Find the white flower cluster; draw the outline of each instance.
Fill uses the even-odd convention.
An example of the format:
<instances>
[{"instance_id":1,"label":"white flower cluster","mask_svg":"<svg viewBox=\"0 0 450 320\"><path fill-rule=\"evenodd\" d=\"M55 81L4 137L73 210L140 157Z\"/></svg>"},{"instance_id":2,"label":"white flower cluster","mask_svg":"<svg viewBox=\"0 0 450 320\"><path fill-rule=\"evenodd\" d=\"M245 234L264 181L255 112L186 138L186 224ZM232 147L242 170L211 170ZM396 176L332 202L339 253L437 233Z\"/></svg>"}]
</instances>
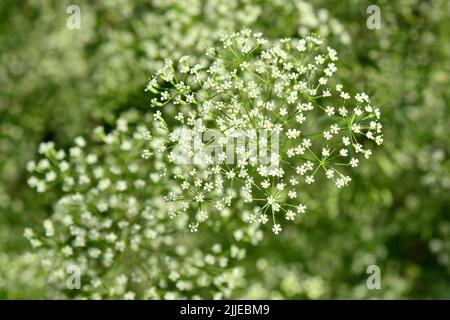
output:
<instances>
[{"instance_id":1,"label":"white flower cluster","mask_svg":"<svg viewBox=\"0 0 450 320\"><path fill-rule=\"evenodd\" d=\"M239 30L245 26L258 25L261 29L274 35L286 33L303 36L313 31L319 33L323 36L332 36L347 45L350 41L350 36L341 23L331 15L327 9L323 8L318 9L309 2L302 0L286 0L281 2L277 0L267 0L263 3L258 1L238 0L229 1L215 0L187 0L183 1L175 0L154 0L151 5L155 8L144 17L142 25L137 23L139 32L142 33L145 45L143 49L152 64L167 57L178 58L187 52L194 54L200 53L218 37L221 31L232 31Z\"/></svg>"},{"instance_id":2,"label":"white flower cluster","mask_svg":"<svg viewBox=\"0 0 450 320\"><path fill-rule=\"evenodd\" d=\"M189 217L191 231L197 231L198 225L232 205L234 200L243 199L253 213L248 221L264 224L272 217L272 232L277 234L281 231L280 216L288 221L305 212L306 206L301 199L301 192L307 192L306 185L314 184L324 178L331 181L339 188L345 187L351 180L349 169L357 167L362 159L367 159L372 155L371 145L381 145L383 140L379 109L373 106L366 93L351 94L332 78L337 69L337 51L324 45L322 40L313 35L298 39L267 40L259 33L246 29L236 33L226 33L221 37L220 46L207 49L208 65L192 64L189 57L182 57L177 63L167 59L165 64L148 83L147 90L153 94L152 105L172 112L176 107L175 116L168 120L158 111L155 115L168 136L159 151L164 151L170 166L163 171L178 183L166 196L171 217L181 215ZM268 149L273 151L265 162L260 153ZM245 143L235 144L242 135L247 139ZM148 157L148 150L142 156Z\"/></svg>"},{"instance_id":3,"label":"white flower cluster","mask_svg":"<svg viewBox=\"0 0 450 320\"><path fill-rule=\"evenodd\" d=\"M349 34L342 24L325 8L317 9L318 4L313 5L304 0L267 0L263 2L254 0L234 0L230 1L218 0L151 0L136 0L131 2L127 0L117 0L115 1L102 1L83 13L83 20L88 30L95 29L96 18L103 22L105 17L96 15L96 9L114 16L114 28L100 28L103 32L99 34L83 33L86 42L91 43L96 41L100 42L90 63L85 69L87 78L92 81L93 92L88 92L94 100L97 108L88 112L94 111L96 117L108 118L113 116L112 111L117 109L138 88L142 87L142 78L135 75L144 71L152 72L160 68L166 58L177 59L187 54L199 57L203 55L204 48L211 46L218 37L221 30L230 31L239 30L245 26L256 26L260 31L270 32L270 37L277 37L281 34L304 35L314 31L324 36L330 36L335 42L347 44L350 40ZM79 108L73 109L78 112Z\"/></svg>"},{"instance_id":4,"label":"white flower cluster","mask_svg":"<svg viewBox=\"0 0 450 320\"><path fill-rule=\"evenodd\" d=\"M114 298L124 299L145 298L174 299L185 298L228 298L234 290L241 285L243 269L235 265L236 261L245 257L245 250L236 242L232 243L223 238L217 238L217 242L204 241L185 232L187 222L180 220L176 224L168 222L166 207L160 194L165 187L155 168L160 166L157 159L150 165L140 157L143 142L150 137L137 125L126 117L121 117L113 131L107 132L102 126L95 130L94 136L97 142L91 143L80 137L75 140L75 146L68 151L56 150L53 143L42 143L38 151L44 157L37 162L30 162L27 167L33 174L28 183L39 192L50 191L48 195L62 193L54 206L53 214L43 222L43 230L26 229L24 235L43 256L42 263L48 274L49 282L59 294L68 297L97 299ZM68 277L67 268L74 265L81 270L81 290L70 290L66 286ZM235 239L244 241L247 236L244 231L236 230ZM139 120L142 116L134 116L130 118Z\"/></svg>"}]
</instances>

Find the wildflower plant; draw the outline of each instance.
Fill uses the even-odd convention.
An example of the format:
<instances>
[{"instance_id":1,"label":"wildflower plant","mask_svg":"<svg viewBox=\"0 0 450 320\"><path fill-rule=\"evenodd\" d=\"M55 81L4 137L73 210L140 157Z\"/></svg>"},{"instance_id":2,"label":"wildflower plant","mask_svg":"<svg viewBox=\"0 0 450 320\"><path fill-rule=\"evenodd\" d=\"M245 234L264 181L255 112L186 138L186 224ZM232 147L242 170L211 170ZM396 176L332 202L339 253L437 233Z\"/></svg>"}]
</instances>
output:
<instances>
[{"instance_id":1,"label":"wildflower plant","mask_svg":"<svg viewBox=\"0 0 450 320\"><path fill-rule=\"evenodd\" d=\"M144 140L142 135L143 127L135 121L141 117L131 113L119 118L114 129L110 132L99 126L94 132L92 142L80 137L76 138L74 146L67 151L57 150L52 142L42 143L39 149L42 159L28 163L28 170L33 173L27 182L40 193L60 190L62 194L55 202L52 214L42 223L42 228L26 229L24 235L42 258L42 265L48 273L48 284L54 288L54 297L69 297L99 299L112 298L119 299L152 298L165 299L188 298L228 298L242 281L243 271L235 262L245 257L245 250L237 243L231 243L219 237L213 242L191 237L186 231L186 221L179 219L176 224L168 223L168 214L161 193L164 188L161 177L154 168L160 166L157 158L149 166L140 156ZM81 273L80 288L73 288L67 285L70 274L66 270L74 265Z\"/></svg>"},{"instance_id":2,"label":"wildflower plant","mask_svg":"<svg viewBox=\"0 0 450 320\"><path fill-rule=\"evenodd\" d=\"M368 30L366 2L285 0L203 0L101 1L79 1L82 14L81 30L66 29L66 7L53 1L0 1L2 67L0 73L0 235L0 299L85 298L155 298L338 299L448 298L450 287L450 234L449 209L450 169L448 87L450 78L448 1L389 0L380 3L383 31ZM265 81L284 82L254 71L263 51L276 46L280 37L293 37L279 46L286 54L279 61L291 60L297 74L301 52L294 50L301 38L313 32L325 38L326 44L306 44L305 67L320 53L327 61L304 74L309 89L330 62L339 68L311 99L298 89L297 97L315 108L303 111L304 123L289 120L278 135L264 128L260 113L275 124L294 82L282 88L287 97L275 96L273 113L259 107L250 94L269 102ZM309 149L289 157L288 152L309 137L312 151L321 160L323 144L338 156L348 129L342 129L328 141L323 134L334 122L344 128L346 119L338 113L344 103L350 116L358 103L354 97L358 87L376 94L376 104L383 107L383 132L390 139L365 162L366 151L377 142L352 131L364 152L357 153L351 139L346 158L330 156L325 166L352 178L344 189L336 187ZM219 36L221 31L236 32L247 25L270 40L245 54L237 38L224 48ZM383 291L366 289L367 265L380 265ZM305 204L307 216L284 222L289 205ZM287 185L274 198L282 208L273 213L266 194L275 195L281 179ZM226 87L226 74L236 68L232 84L241 78L245 91ZM179 103L160 97L175 97L180 80L190 87ZM81 272L80 290L66 284L77 266ZM172 59L150 85L144 93L145 78L164 66L165 58ZM284 169L284 175L261 177L256 168ZM235 115L238 103L231 103L231 98L245 101L250 116ZM211 89L209 99L191 70L199 63L198 76ZM270 235L273 223L260 224L274 215L281 238ZM206 72L217 61L231 61L220 67L214 75ZM339 61L328 58L327 45L339 51ZM354 121L365 125L373 120L380 122L375 118L356 117ZM301 176L303 166L308 159L314 168ZM35 158L28 166L32 176L27 187L26 162ZM242 178L239 163L246 162L247 175ZM313 99L328 88L332 96ZM177 76L172 82L161 78L165 73ZM148 100L156 98L155 108L148 110ZM241 122L230 129L220 123ZM132 117L121 112L139 109ZM23 238L23 228L34 248ZM296 104L285 107L291 115ZM363 112L369 102L361 102ZM205 180L199 188L198 176ZM372 129L375 138L382 133ZM250 67L239 66L249 60ZM156 231L156 239L147 238Z\"/></svg>"},{"instance_id":3,"label":"wildflower plant","mask_svg":"<svg viewBox=\"0 0 450 320\"><path fill-rule=\"evenodd\" d=\"M167 133L162 143L167 162L172 165L164 168L166 174L177 183L166 197L171 216L189 216L191 231L197 231L198 225L229 207L239 198L244 201L251 212L247 221L265 224L271 219L273 233L278 234L282 229L280 220L292 220L306 211L307 204L302 201L302 194L308 191L307 186L325 179L330 181L340 188L346 187L351 180L350 171L372 155L372 145L381 145L383 140L379 109L372 104L366 93L349 94L333 77L337 69L338 56L335 50L324 45L322 40L314 35L298 39L267 40L259 33L246 29L236 33L224 33L218 46L207 49L206 56L209 60L206 64L191 63L190 58L185 56L175 62L168 59L163 67L150 80L146 90L156 96L151 101L154 107L169 110L172 118L168 119L158 110L154 116ZM143 158L148 156L148 149L143 152Z\"/></svg>"}]
</instances>

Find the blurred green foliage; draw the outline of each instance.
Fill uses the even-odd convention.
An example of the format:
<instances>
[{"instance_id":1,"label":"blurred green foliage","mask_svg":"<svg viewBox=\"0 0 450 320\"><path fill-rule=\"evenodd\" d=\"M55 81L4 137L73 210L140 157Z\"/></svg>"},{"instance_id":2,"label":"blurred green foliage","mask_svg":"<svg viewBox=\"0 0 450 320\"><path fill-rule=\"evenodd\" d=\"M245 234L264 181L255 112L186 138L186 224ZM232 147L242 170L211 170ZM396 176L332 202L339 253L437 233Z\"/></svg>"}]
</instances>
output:
<instances>
[{"instance_id":1,"label":"blurred green foliage","mask_svg":"<svg viewBox=\"0 0 450 320\"><path fill-rule=\"evenodd\" d=\"M41 225L43 219L52 214L52 204L60 195L55 193L37 194L27 187L26 162L35 158L40 142L52 140L65 149L78 134L88 136L97 125L111 126L123 111L148 109L149 100L143 91L147 78L165 57L178 57L185 54L199 55L220 29L235 30L245 26L262 31L272 38L293 37L313 31L323 34L339 53L340 79L345 86L366 90L383 112L385 144L355 172L350 187L342 191L326 187L311 192L309 202L313 204L309 214L291 226L279 238L267 233L262 244L249 248L243 264L246 270L245 285L235 293L235 298L450 298L450 89L450 6L447 0L421 0L375 1L381 10L382 30L369 30L366 25L368 1L351 0L306 2L291 0L253 1L249 0L129 1L78 1L82 17L81 30L69 30L66 25L68 2L20 0L0 3L0 226L0 298L44 298L48 292L37 256L30 255L31 249L22 236L23 228ZM382 278L381 290L368 290L366 269L369 264L380 265ZM206 238L221 237L210 233Z\"/></svg>"}]
</instances>

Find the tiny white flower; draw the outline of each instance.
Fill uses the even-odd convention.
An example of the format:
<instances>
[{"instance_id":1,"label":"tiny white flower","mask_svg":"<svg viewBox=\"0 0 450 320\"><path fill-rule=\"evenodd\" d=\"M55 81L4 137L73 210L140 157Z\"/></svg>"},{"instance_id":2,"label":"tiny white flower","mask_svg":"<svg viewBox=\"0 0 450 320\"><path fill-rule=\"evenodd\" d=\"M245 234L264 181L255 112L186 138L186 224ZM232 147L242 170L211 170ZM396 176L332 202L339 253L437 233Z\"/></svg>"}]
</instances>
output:
<instances>
[{"instance_id":1,"label":"tiny white flower","mask_svg":"<svg viewBox=\"0 0 450 320\"><path fill-rule=\"evenodd\" d=\"M272 228L272 232L276 235L278 235L282 230L281 225L279 224L274 224Z\"/></svg>"}]
</instances>

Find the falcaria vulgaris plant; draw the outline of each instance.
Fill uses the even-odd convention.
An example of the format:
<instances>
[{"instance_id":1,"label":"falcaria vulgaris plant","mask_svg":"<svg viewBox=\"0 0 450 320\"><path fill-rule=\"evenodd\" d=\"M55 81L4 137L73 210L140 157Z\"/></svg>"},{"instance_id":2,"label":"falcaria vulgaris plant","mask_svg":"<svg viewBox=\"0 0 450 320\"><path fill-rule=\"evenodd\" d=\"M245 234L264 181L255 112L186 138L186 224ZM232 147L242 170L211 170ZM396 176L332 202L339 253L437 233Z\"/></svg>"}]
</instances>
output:
<instances>
[{"instance_id":1,"label":"falcaria vulgaris plant","mask_svg":"<svg viewBox=\"0 0 450 320\"><path fill-rule=\"evenodd\" d=\"M33 174L28 181L29 185L40 193L47 192L51 195L59 195L54 202L52 214L43 223L42 228L26 229L24 234L40 258L42 266L47 273L48 298L113 299L167 299L228 298L243 284L244 270L237 262L246 256L247 239L256 244L261 238L260 230L232 226L224 220L211 231L220 234L235 233L234 242L222 237L216 237L214 242L191 235L187 230L188 220L179 219L175 224L169 220L162 194L166 189L164 180L156 169L164 166L159 157L154 157L150 165L139 156L143 147L145 128L142 123L150 120L134 112L129 112L119 118L113 131L99 126L89 140L79 136L69 150L57 149L53 142L42 143L39 149L41 159L28 163L28 170Z\"/></svg>"},{"instance_id":2,"label":"falcaria vulgaris plant","mask_svg":"<svg viewBox=\"0 0 450 320\"><path fill-rule=\"evenodd\" d=\"M120 118L112 131L99 126L90 139L77 138L73 147L66 151L56 149L53 142L43 143L38 150L42 158L27 165L32 174L27 183L41 193L51 190L57 195L52 214L43 224L42 230L25 229L25 235L43 258L42 263L54 288L53 297L66 296L80 298L228 298L244 283L243 267L237 262L246 256L245 246L258 243L262 237L261 226L271 221L272 233L279 234L282 220L292 220L307 211L309 185L329 182L342 189L351 182L351 170L357 167L360 161L370 157L372 145L383 144L379 112L365 93L349 94L333 76L337 70L338 53L313 35L298 39L267 40L260 34L246 29L238 33L224 34L217 46L207 49L204 58L196 63L192 57L185 56L176 61L166 60L165 65L150 80L146 89L152 96L153 111L145 116L131 112ZM70 291L67 285L67 267L78 267L82 275L80 291ZM202 223L218 236L214 243L185 231L196 232Z\"/></svg>"},{"instance_id":3,"label":"falcaria vulgaris plant","mask_svg":"<svg viewBox=\"0 0 450 320\"><path fill-rule=\"evenodd\" d=\"M308 204L302 200L310 184L332 182L338 189L347 186L351 180L351 171L372 154L372 146L382 144L383 140L379 109L372 104L365 92L351 94L333 76L337 70L338 52L324 44L321 39L313 35L298 39L266 40L262 34L246 29L238 33L224 34L217 46L206 49L207 63L193 63L188 55L175 62L168 59L163 67L149 81L147 89L153 95L152 106L158 109L153 117L161 134L154 136L151 127L145 136L149 142L142 155L145 159L161 153L165 156L164 166L159 168L161 175L166 177L168 186L165 199L170 217L188 217L190 230L196 232L200 224L212 219L219 219L225 209L237 201L242 202L248 213L246 217L249 223L264 224L271 220L273 233L278 234L282 229L282 220L292 220L306 211Z\"/></svg>"}]
</instances>

